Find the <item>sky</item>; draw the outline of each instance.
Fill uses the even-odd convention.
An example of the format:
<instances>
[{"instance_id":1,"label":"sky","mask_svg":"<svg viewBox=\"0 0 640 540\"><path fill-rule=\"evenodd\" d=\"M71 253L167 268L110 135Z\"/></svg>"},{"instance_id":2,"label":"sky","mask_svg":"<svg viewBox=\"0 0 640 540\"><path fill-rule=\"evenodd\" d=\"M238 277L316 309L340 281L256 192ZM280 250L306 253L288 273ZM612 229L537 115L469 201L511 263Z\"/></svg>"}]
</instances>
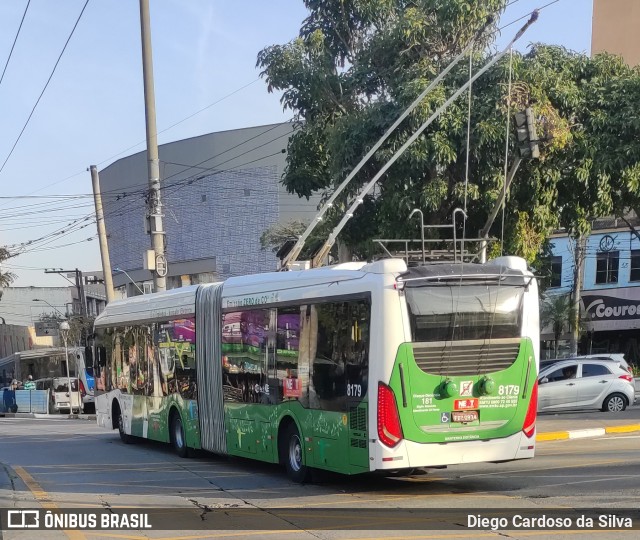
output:
<instances>
[{"instance_id":1,"label":"sky","mask_svg":"<svg viewBox=\"0 0 640 540\"><path fill-rule=\"evenodd\" d=\"M80 269L87 272L101 268L95 224L91 223L93 207L89 166L95 164L99 170L118 159L145 149L145 127L140 42L139 3L135 0L90 0L35 110L34 107L87 0L31 0L0 86L0 245L22 254L7 261L3 268L18 275L13 286L65 286L69 284L59 275L43 273L45 268ZM269 94L256 66L256 54L267 45L286 43L296 36L306 11L302 0L150 0L158 139L160 144L212 132L286 121L292 112L283 110L278 95ZM519 42L517 48L524 51L531 42L555 43L586 54L590 52L592 0L513 0L501 19L501 26L547 4L537 21ZM4 70L28 0L0 1L0 69ZM496 45L507 43L524 21L505 28Z\"/></svg>"}]
</instances>

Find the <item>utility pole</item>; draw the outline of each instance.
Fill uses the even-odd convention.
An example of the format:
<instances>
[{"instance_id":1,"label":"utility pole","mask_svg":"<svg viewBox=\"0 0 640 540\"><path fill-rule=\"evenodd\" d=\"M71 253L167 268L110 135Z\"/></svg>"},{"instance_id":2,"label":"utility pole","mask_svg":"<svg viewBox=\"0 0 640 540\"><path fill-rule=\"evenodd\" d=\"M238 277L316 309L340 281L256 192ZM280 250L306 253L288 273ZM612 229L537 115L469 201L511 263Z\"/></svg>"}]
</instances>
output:
<instances>
[{"instance_id":1,"label":"utility pole","mask_svg":"<svg viewBox=\"0 0 640 540\"><path fill-rule=\"evenodd\" d=\"M85 317L87 313L86 306L86 299L84 293L84 288L82 282L82 272L78 269L71 270L67 270L52 268L54 269L45 269L45 274L51 274L55 273L60 275L64 277L69 281L67 277L63 274L75 274L75 285L77 290L79 303L80 307L80 316Z\"/></svg>"},{"instance_id":2,"label":"utility pole","mask_svg":"<svg viewBox=\"0 0 640 540\"><path fill-rule=\"evenodd\" d=\"M162 221L162 207L160 191L160 175L155 108L150 20L148 0L140 0L140 10L142 54L145 106L146 130L149 192L148 201L148 214L151 243L155 256L155 266L153 270L154 292L166 291L167 263L165 253L165 234Z\"/></svg>"},{"instance_id":3,"label":"utility pole","mask_svg":"<svg viewBox=\"0 0 640 540\"><path fill-rule=\"evenodd\" d=\"M99 174L95 165L90 165L90 171L91 175L96 213L96 219L100 248L107 304L114 300L113 282L110 261L106 232L99 180Z\"/></svg>"},{"instance_id":4,"label":"utility pole","mask_svg":"<svg viewBox=\"0 0 640 540\"><path fill-rule=\"evenodd\" d=\"M578 349L578 345L580 334L580 321L581 291L583 284L584 270L583 270L586 248L586 241L584 235L580 235L576 240L574 255L575 260L574 279L574 288L572 298L571 328L570 351L572 356L577 355Z\"/></svg>"}]
</instances>

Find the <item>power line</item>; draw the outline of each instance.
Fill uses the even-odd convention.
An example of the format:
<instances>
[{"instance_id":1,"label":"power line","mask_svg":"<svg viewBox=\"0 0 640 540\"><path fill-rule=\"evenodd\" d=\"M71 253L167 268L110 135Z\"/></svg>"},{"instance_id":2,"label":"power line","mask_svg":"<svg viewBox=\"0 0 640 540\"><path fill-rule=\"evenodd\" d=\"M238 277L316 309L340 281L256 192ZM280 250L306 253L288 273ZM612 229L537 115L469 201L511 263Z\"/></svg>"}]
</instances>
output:
<instances>
[{"instance_id":1,"label":"power line","mask_svg":"<svg viewBox=\"0 0 640 540\"><path fill-rule=\"evenodd\" d=\"M79 22L90 0L86 0L86 1L70 33L60 54L52 70L50 75L41 92L14 144L13 145L9 153L0 167L0 174L4 169L4 168L14 151L33 115L54 74L71 38L72 37Z\"/></svg>"},{"instance_id":2,"label":"power line","mask_svg":"<svg viewBox=\"0 0 640 540\"><path fill-rule=\"evenodd\" d=\"M528 13L508 23L503 26L498 28L498 32L530 16L535 12L539 12L548 7L560 1L561 0L554 0L550 2L539 8L535 9Z\"/></svg>"},{"instance_id":3,"label":"power line","mask_svg":"<svg viewBox=\"0 0 640 540\"><path fill-rule=\"evenodd\" d=\"M17 31L12 45L6 62L1 76L0 77L0 85L1 85L11 58L18 38L24 21L30 4L30 0L28 0Z\"/></svg>"}]
</instances>

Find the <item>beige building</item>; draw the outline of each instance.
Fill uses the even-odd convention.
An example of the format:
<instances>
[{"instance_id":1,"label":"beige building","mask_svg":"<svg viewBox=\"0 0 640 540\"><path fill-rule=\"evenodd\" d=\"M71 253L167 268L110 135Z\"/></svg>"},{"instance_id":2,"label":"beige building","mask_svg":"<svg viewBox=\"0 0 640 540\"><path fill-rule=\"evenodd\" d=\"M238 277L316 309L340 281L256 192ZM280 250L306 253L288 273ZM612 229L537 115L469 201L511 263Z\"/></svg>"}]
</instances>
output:
<instances>
[{"instance_id":1,"label":"beige building","mask_svg":"<svg viewBox=\"0 0 640 540\"><path fill-rule=\"evenodd\" d=\"M592 56L603 51L622 56L627 63L634 66L640 64L640 0L593 0L592 49Z\"/></svg>"}]
</instances>

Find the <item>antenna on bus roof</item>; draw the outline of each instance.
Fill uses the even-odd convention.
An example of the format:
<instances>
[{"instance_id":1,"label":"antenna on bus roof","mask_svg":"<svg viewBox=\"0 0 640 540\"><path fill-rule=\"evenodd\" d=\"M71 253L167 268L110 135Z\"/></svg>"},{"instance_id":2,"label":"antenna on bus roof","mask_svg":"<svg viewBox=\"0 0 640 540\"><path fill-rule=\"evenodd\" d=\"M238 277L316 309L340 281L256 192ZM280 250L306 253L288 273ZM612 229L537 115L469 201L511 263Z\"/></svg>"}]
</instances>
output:
<instances>
[{"instance_id":1,"label":"antenna on bus roof","mask_svg":"<svg viewBox=\"0 0 640 540\"><path fill-rule=\"evenodd\" d=\"M392 157L373 178L360 192L339 223L332 231L323 246L315 255L312 260L311 267L321 266L322 262L327 256L338 235L359 205L363 203L364 197L375 185L379 179L404 152L437 117L478 78L497 62L538 18L537 9L510 42L465 84L448 99L414 134ZM377 143L373 146L334 192L298 240L287 256L282 261L281 270L288 270L300 253L308 237L332 205L335 200L361 168L400 124L418 105L426 96L451 70L473 46L474 42L486 29L494 19L488 18L485 24L457 57L441 72L403 113L385 133Z\"/></svg>"}]
</instances>

